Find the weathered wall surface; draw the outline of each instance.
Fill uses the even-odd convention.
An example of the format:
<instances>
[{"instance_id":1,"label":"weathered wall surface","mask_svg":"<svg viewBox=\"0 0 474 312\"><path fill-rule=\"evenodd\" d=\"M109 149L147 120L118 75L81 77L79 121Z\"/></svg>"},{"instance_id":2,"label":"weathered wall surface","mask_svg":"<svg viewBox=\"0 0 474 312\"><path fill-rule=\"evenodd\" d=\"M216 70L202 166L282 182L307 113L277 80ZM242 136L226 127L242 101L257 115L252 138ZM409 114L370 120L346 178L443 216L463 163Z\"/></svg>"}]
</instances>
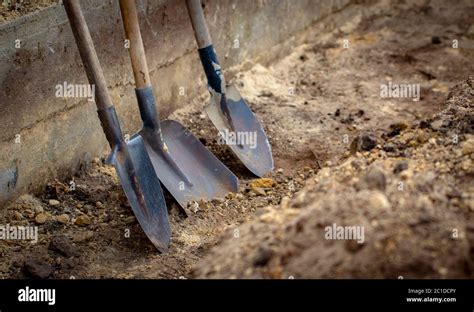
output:
<instances>
[{"instance_id":1,"label":"weathered wall surface","mask_svg":"<svg viewBox=\"0 0 474 312\"><path fill-rule=\"evenodd\" d=\"M55 96L56 85L65 82L75 84L86 84L87 79L62 5L55 5L40 11L0 25L0 159L0 205L21 193L37 189L53 178L61 178L74 172L81 164L104 152L108 147L97 117L94 102L78 98L59 98ZM224 69L247 62L268 62L280 56L291 48L291 40L311 24L348 4L351 0L257 0L210 0L204 2L206 16L217 51ZM141 25L151 76L162 117L190 102L192 98L205 92L205 79L201 69L191 26L183 0L165 0L145 1L137 1L141 20ZM124 33L121 21L118 1L103 1L82 0L82 6L92 34L111 94L120 116L124 133L132 134L140 125L133 87L133 79L128 52L124 47ZM184 95L180 95L180 87L184 88ZM236 49L236 39L240 45Z\"/></svg>"}]
</instances>

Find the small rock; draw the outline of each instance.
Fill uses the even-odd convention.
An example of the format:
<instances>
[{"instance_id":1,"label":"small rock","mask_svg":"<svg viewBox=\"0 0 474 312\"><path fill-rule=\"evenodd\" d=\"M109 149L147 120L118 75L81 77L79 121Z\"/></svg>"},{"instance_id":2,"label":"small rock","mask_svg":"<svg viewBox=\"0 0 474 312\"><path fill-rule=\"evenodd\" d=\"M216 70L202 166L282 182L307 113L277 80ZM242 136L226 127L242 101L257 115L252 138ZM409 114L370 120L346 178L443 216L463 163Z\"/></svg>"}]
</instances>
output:
<instances>
[{"instance_id":1,"label":"small rock","mask_svg":"<svg viewBox=\"0 0 474 312\"><path fill-rule=\"evenodd\" d=\"M441 119L437 119L439 120L436 120L431 123L431 127L433 130L438 131L443 127L444 123L445 122Z\"/></svg>"},{"instance_id":2,"label":"small rock","mask_svg":"<svg viewBox=\"0 0 474 312\"><path fill-rule=\"evenodd\" d=\"M408 126L406 123L400 122L399 123L395 123L390 125L390 130L387 134L388 137L393 137L398 135L404 130L408 128Z\"/></svg>"},{"instance_id":3,"label":"small rock","mask_svg":"<svg viewBox=\"0 0 474 312\"><path fill-rule=\"evenodd\" d=\"M326 167L322 168L317 174L317 176L318 176L324 179L330 177L331 173L331 172L330 168Z\"/></svg>"},{"instance_id":4,"label":"small rock","mask_svg":"<svg viewBox=\"0 0 474 312\"><path fill-rule=\"evenodd\" d=\"M407 169L405 170L400 173L400 177L404 180L408 180L412 178L413 176L413 171L411 169Z\"/></svg>"},{"instance_id":5,"label":"small rock","mask_svg":"<svg viewBox=\"0 0 474 312\"><path fill-rule=\"evenodd\" d=\"M67 237L61 236L55 236L50 243L48 247L48 249L66 257L75 257L79 255L79 253L76 247L72 245L70 241Z\"/></svg>"},{"instance_id":6,"label":"small rock","mask_svg":"<svg viewBox=\"0 0 474 312\"><path fill-rule=\"evenodd\" d=\"M467 159L461 163L461 168L462 170L470 172L474 170L474 167L471 160L469 159Z\"/></svg>"},{"instance_id":7,"label":"small rock","mask_svg":"<svg viewBox=\"0 0 474 312\"><path fill-rule=\"evenodd\" d=\"M57 222L64 224L68 224L70 219L69 215L65 214L62 214L60 215L56 218Z\"/></svg>"},{"instance_id":8,"label":"small rock","mask_svg":"<svg viewBox=\"0 0 474 312\"><path fill-rule=\"evenodd\" d=\"M28 259L25 261L23 269L25 273L26 274L34 278L44 279L50 276L54 271L53 267L47 262L46 261L35 258L31 259Z\"/></svg>"},{"instance_id":9,"label":"small rock","mask_svg":"<svg viewBox=\"0 0 474 312\"><path fill-rule=\"evenodd\" d=\"M91 240L94 236L94 232L92 231L86 231L86 240Z\"/></svg>"},{"instance_id":10,"label":"small rock","mask_svg":"<svg viewBox=\"0 0 474 312\"><path fill-rule=\"evenodd\" d=\"M85 215L81 215L76 219L75 224L79 226L86 226L91 224L91 220L90 220L89 216Z\"/></svg>"},{"instance_id":11,"label":"small rock","mask_svg":"<svg viewBox=\"0 0 474 312\"><path fill-rule=\"evenodd\" d=\"M120 196L121 196L119 192L111 191L109 191L109 197L113 202L120 201Z\"/></svg>"},{"instance_id":12,"label":"small rock","mask_svg":"<svg viewBox=\"0 0 474 312\"><path fill-rule=\"evenodd\" d=\"M199 203L195 201L193 201L189 206L190 210L194 213L196 213L200 210L199 207Z\"/></svg>"},{"instance_id":13,"label":"small rock","mask_svg":"<svg viewBox=\"0 0 474 312\"><path fill-rule=\"evenodd\" d=\"M104 208L104 204L100 201L97 201L95 204L96 207L100 209L103 208Z\"/></svg>"},{"instance_id":14,"label":"small rock","mask_svg":"<svg viewBox=\"0 0 474 312\"><path fill-rule=\"evenodd\" d=\"M375 136L371 134L364 134L359 136L358 136L351 142L350 149L352 153L354 153L364 151L369 151L376 147L377 143L377 140Z\"/></svg>"},{"instance_id":15,"label":"small rock","mask_svg":"<svg viewBox=\"0 0 474 312\"><path fill-rule=\"evenodd\" d=\"M101 164L101 162L100 158L96 157L94 159L93 157L92 163L97 164Z\"/></svg>"},{"instance_id":16,"label":"small rock","mask_svg":"<svg viewBox=\"0 0 474 312\"><path fill-rule=\"evenodd\" d=\"M250 187L253 188L270 188L274 186L275 184L274 180L271 178L258 178L260 179L255 179L251 182L250 183Z\"/></svg>"},{"instance_id":17,"label":"small rock","mask_svg":"<svg viewBox=\"0 0 474 312\"><path fill-rule=\"evenodd\" d=\"M364 176L363 180L364 188L373 190L374 189L383 190L381 191L385 190L386 186L386 176L383 170L377 167L372 167L374 168L369 169L368 173Z\"/></svg>"},{"instance_id":18,"label":"small rock","mask_svg":"<svg viewBox=\"0 0 474 312\"><path fill-rule=\"evenodd\" d=\"M472 137L470 137L470 138L463 142L462 145L462 154L464 155L468 155L474 153L474 138Z\"/></svg>"},{"instance_id":19,"label":"small rock","mask_svg":"<svg viewBox=\"0 0 474 312\"><path fill-rule=\"evenodd\" d=\"M390 203L388 199L383 193L377 191L373 192L372 192L368 198L369 205L374 208L377 209L387 210L391 207Z\"/></svg>"},{"instance_id":20,"label":"small rock","mask_svg":"<svg viewBox=\"0 0 474 312\"><path fill-rule=\"evenodd\" d=\"M264 189L263 189L259 187L252 187L252 190L256 195L265 196L267 195Z\"/></svg>"},{"instance_id":21,"label":"small rock","mask_svg":"<svg viewBox=\"0 0 474 312\"><path fill-rule=\"evenodd\" d=\"M54 199L50 199L49 201L49 205L53 207L60 205L60 202L59 201Z\"/></svg>"},{"instance_id":22,"label":"small rock","mask_svg":"<svg viewBox=\"0 0 474 312\"><path fill-rule=\"evenodd\" d=\"M407 169L408 169L409 166L407 161L401 161L397 162L393 170L393 173L396 174L397 174Z\"/></svg>"},{"instance_id":23,"label":"small rock","mask_svg":"<svg viewBox=\"0 0 474 312\"><path fill-rule=\"evenodd\" d=\"M82 232L75 234L72 235L72 241L78 243L87 241L93 238L94 234L94 232L90 231L85 231L87 232Z\"/></svg>"},{"instance_id":24,"label":"small rock","mask_svg":"<svg viewBox=\"0 0 474 312\"><path fill-rule=\"evenodd\" d=\"M415 136L416 142L419 144L423 144L427 142L428 141L428 137L426 132L420 129L418 129Z\"/></svg>"},{"instance_id":25,"label":"small rock","mask_svg":"<svg viewBox=\"0 0 474 312\"><path fill-rule=\"evenodd\" d=\"M34 208L34 209L37 214L40 213L44 212L44 210L43 206L39 205L36 205Z\"/></svg>"},{"instance_id":26,"label":"small rock","mask_svg":"<svg viewBox=\"0 0 474 312\"><path fill-rule=\"evenodd\" d=\"M269 261L273 255L273 253L271 249L263 247L261 247L257 252L254 258L253 262L254 266L265 266Z\"/></svg>"},{"instance_id":27,"label":"small rock","mask_svg":"<svg viewBox=\"0 0 474 312\"><path fill-rule=\"evenodd\" d=\"M386 152L394 152L396 149L395 145L391 143L386 143L385 145L384 143L383 150Z\"/></svg>"},{"instance_id":28,"label":"small rock","mask_svg":"<svg viewBox=\"0 0 474 312\"><path fill-rule=\"evenodd\" d=\"M92 205L87 204L82 207L82 211L87 214L91 213L92 212L96 211L96 207L95 207ZM104 208L103 206L101 209Z\"/></svg>"},{"instance_id":29,"label":"small rock","mask_svg":"<svg viewBox=\"0 0 474 312\"><path fill-rule=\"evenodd\" d=\"M449 271L448 269L444 267L440 267L438 270L438 273L441 275L445 276L447 275Z\"/></svg>"},{"instance_id":30,"label":"small rock","mask_svg":"<svg viewBox=\"0 0 474 312\"><path fill-rule=\"evenodd\" d=\"M37 215L36 214L35 221L38 224L44 224L47 220L48 218L46 214L42 213L41 213Z\"/></svg>"},{"instance_id":31,"label":"small rock","mask_svg":"<svg viewBox=\"0 0 474 312\"><path fill-rule=\"evenodd\" d=\"M136 223L136 219L135 216L130 216L126 218L125 217L124 223L128 225L130 225Z\"/></svg>"}]
</instances>

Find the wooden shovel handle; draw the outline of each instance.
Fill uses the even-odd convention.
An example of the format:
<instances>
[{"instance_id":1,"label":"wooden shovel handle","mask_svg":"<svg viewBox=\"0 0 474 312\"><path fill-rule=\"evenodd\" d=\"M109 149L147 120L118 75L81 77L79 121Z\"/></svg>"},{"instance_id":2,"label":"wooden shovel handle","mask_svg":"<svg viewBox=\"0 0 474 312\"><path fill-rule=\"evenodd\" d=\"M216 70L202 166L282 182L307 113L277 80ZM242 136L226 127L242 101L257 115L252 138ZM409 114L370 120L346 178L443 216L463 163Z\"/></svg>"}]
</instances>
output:
<instances>
[{"instance_id":1,"label":"wooden shovel handle","mask_svg":"<svg viewBox=\"0 0 474 312\"><path fill-rule=\"evenodd\" d=\"M212 45L211 37L208 29L200 0L186 0L187 9L191 20L194 32L199 49L205 48Z\"/></svg>"},{"instance_id":2,"label":"wooden shovel handle","mask_svg":"<svg viewBox=\"0 0 474 312\"><path fill-rule=\"evenodd\" d=\"M106 81L97 56L92 39L83 14L78 0L64 0L64 6L73 32L82 60L90 84L95 85L95 101L99 110L105 110L113 105L107 89Z\"/></svg>"},{"instance_id":3,"label":"wooden shovel handle","mask_svg":"<svg viewBox=\"0 0 474 312\"><path fill-rule=\"evenodd\" d=\"M139 89L151 86L151 83L148 68L139 25L138 16L134 0L120 0L120 7L126 35L128 40L130 40L130 47L129 51L135 80L136 88Z\"/></svg>"}]
</instances>

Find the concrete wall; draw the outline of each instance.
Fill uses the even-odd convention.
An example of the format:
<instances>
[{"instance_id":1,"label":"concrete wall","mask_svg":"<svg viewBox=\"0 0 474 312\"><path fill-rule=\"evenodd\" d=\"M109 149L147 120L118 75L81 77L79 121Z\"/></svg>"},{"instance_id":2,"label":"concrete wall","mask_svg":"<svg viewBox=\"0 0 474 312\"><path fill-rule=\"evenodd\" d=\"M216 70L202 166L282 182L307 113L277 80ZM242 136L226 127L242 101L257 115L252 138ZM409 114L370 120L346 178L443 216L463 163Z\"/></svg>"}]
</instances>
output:
<instances>
[{"instance_id":1,"label":"concrete wall","mask_svg":"<svg viewBox=\"0 0 474 312\"><path fill-rule=\"evenodd\" d=\"M97 116L94 102L76 98L59 98L55 96L55 86L64 82L79 84L88 82L62 5L56 5L0 25L0 158L0 205L24 192L36 191L52 178L63 178L73 173L80 165L108 149L108 145L102 132ZM217 51L224 69L249 61L267 63L287 52L291 47L290 38L295 36L316 21L336 10L343 8L351 0L243 0L204 0L206 16ZM175 109L189 103L192 98L206 91L205 79L201 69L192 30L183 0L156 0L152 1L137 1L147 57L161 115L165 117ZM140 125L133 88L133 80L128 52L124 47L124 33L121 21L118 1L100 1L82 0L82 6L92 34L111 94L120 116L124 133L132 134ZM179 94L180 86L184 88L185 96ZM234 48L234 42L237 38L240 48ZM20 48L15 47L16 40L20 40Z\"/></svg>"}]
</instances>

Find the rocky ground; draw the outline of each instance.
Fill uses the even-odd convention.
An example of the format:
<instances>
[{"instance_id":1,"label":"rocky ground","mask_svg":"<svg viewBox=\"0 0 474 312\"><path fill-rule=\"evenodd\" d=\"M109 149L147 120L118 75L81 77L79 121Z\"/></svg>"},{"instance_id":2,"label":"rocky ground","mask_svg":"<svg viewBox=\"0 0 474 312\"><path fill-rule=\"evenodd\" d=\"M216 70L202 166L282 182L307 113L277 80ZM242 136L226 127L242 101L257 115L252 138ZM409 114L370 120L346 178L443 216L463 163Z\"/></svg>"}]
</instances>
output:
<instances>
[{"instance_id":1,"label":"rocky ground","mask_svg":"<svg viewBox=\"0 0 474 312\"><path fill-rule=\"evenodd\" d=\"M234 80L242 94L264 125L272 146L277 169L265 179L255 179L235 158L227 147L217 144L217 133L201 110L208 97L202 97L190 108L176 112L169 117L180 121L239 176L241 189L225 199L193 204L184 212L168 197L173 235L169 254L159 254L148 241L133 217L113 169L103 164L103 159L96 159L76 176L63 181L52 181L42 194L26 194L1 211L0 224L37 225L40 231L38 243L0 240L0 277L83 278L354 278L443 277L468 278L473 276L474 203L473 166L474 151L473 98L474 11L469 1L447 4L442 1L419 1L409 4L381 1L371 7L355 5L330 17L343 22L331 32L324 28L331 23L326 19L305 32L306 42L280 61L268 66L256 64L248 71L239 73ZM364 227L364 242L325 239L325 228L334 224ZM420 98L381 98L381 84L420 84ZM453 40L458 40L459 48L453 48Z\"/></svg>"},{"instance_id":2,"label":"rocky ground","mask_svg":"<svg viewBox=\"0 0 474 312\"><path fill-rule=\"evenodd\" d=\"M207 256L196 266L193 276L203 278L368 278L472 278L474 274L474 149L473 116L474 78L453 88L449 95L447 108L433 117L408 126L398 135L388 135L368 151L356 151L341 164L321 169L295 197L276 206L269 206L250 222L239 227L237 236L231 233ZM345 226L364 226L365 240L360 244L355 240L326 240L326 227L334 224Z\"/></svg>"}]
</instances>

